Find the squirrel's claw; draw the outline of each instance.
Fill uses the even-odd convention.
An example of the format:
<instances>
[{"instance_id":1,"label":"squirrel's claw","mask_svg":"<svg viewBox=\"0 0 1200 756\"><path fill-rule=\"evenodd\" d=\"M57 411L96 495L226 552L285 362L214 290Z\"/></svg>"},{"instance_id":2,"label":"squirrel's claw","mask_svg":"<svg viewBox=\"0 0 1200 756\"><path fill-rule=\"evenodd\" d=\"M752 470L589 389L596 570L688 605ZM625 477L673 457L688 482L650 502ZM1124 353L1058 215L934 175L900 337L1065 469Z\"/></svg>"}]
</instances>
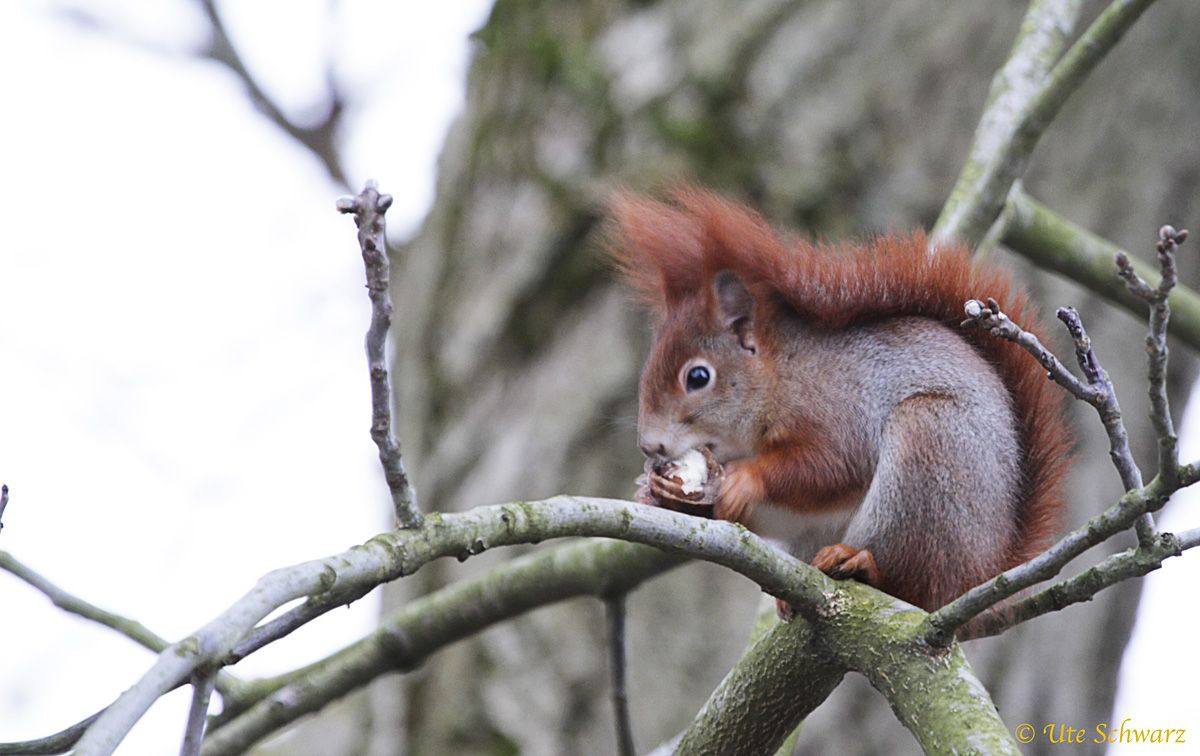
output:
<instances>
[{"instance_id":1,"label":"squirrel's claw","mask_svg":"<svg viewBox=\"0 0 1200 756\"><path fill-rule=\"evenodd\" d=\"M836 580L853 579L875 587L880 586L880 572L871 552L865 549L856 549L845 544L833 544L820 549L810 563L814 566Z\"/></svg>"}]
</instances>

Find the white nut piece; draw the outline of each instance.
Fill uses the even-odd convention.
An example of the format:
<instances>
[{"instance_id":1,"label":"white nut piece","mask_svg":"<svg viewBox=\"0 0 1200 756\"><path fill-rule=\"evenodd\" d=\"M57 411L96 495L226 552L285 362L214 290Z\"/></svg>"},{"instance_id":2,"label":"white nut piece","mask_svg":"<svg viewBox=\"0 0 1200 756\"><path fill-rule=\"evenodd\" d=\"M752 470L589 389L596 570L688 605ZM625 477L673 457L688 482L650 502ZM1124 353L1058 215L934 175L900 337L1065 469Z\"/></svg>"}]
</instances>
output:
<instances>
[{"instance_id":1,"label":"white nut piece","mask_svg":"<svg viewBox=\"0 0 1200 756\"><path fill-rule=\"evenodd\" d=\"M702 453L696 449L692 449L667 465L664 471L667 476L678 479L683 493L691 495L702 491L709 475L707 461Z\"/></svg>"}]
</instances>

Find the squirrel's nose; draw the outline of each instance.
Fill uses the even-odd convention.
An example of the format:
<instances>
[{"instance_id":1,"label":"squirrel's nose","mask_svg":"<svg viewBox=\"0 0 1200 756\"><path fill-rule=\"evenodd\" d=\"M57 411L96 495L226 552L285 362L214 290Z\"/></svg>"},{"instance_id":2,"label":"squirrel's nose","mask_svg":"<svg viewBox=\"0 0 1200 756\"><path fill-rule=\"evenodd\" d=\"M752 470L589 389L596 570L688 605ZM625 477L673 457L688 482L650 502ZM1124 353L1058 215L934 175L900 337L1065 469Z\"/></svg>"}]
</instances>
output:
<instances>
[{"instance_id":1,"label":"squirrel's nose","mask_svg":"<svg viewBox=\"0 0 1200 756\"><path fill-rule=\"evenodd\" d=\"M648 457L657 457L662 458L666 456L666 451L665 446L661 443L655 445L651 443L641 443L640 448L644 455Z\"/></svg>"}]
</instances>

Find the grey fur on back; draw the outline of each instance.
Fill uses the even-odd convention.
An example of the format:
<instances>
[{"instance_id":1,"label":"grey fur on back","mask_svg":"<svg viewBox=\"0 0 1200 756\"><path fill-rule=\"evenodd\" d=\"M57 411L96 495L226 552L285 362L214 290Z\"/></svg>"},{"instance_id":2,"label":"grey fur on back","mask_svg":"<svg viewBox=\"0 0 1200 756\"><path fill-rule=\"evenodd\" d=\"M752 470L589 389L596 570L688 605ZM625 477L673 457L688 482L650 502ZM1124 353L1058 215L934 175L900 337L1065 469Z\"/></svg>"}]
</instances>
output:
<instances>
[{"instance_id":1,"label":"grey fur on back","mask_svg":"<svg viewBox=\"0 0 1200 756\"><path fill-rule=\"evenodd\" d=\"M855 511L802 515L768 507L756 514L754 525L766 535L785 539L796 556L809 560L818 547L836 542L871 551L884 574L912 576L911 580L926 581L934 601L943 602L962 590L964 577L981 580L1000 570L1012 547L1021 492L1020 439L1010 394L991 365L960 336L941 323L918 317L905 317L872 323L832 333L802 328L784 349L785 373L797 377L797 400L869 468L870 484ZM954 555L948 564L943 555Z\"/></svg>"}]
</instances>

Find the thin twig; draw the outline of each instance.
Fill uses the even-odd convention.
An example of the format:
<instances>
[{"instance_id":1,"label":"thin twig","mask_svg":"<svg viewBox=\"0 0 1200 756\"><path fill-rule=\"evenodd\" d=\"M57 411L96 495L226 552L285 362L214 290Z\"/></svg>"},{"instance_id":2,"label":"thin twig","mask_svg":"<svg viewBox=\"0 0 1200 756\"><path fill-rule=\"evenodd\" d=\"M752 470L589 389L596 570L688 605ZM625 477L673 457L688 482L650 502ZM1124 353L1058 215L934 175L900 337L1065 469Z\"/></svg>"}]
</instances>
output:
<instances>
[{"instance_id":1,"label":"thin twig","mask_svg":"<svg viewBox=\"0 0 1200 756\"><path fill-rule=\"evenodd\" d=\"M2 521L4 512L9 500L9 489L7 484L0 484L0 531L4 530Z\"/></svg>"},{"instance_id":2,"label":"thin twig","mask_svg":"<svg viewBox=\"0 0 1200 756\"><path fill-rule=\"evenodd\" d=\"M209 45L202 53L205 57L226 67L242 82L254 106L272 122L315 155L322 163L331 178L344 187L350 185L341 167L336 137L345 109L345 100L328 70L325 77L330 91L329 102L324 117L313 126L301 126L288 117L267 93L249 70L231 39L213 0L199 0L198 4L209 22L211 37Z\"/></svg>"},{"instance_id":3,"label":"thin twig","mask_svg":"<svg viewBox=\"0 0 1200 756\"><path fill-rule=\"evenodd\" d=\"M168 647L171 643L137 621L100 608L62 589L18 560L6 551L0 550L0 569L8 572L45 595L55 606L64 611L100 624L113 630L149 650L158 653ZM230 673L222 671L218 676L216 687L226 701L236 699L243 694L246 683Z\"/></svg>"},{"instance_id":4,"label":"thin twig","mask_svg":"<svg viewBox=\"0 0 1200 756\"><path fill-rule=\"evenodd\" d=\"M626 594L622 593L606 598L605 609L608 621L608 634L611 682L611 690L616 728L617 746L618 756L634 756L635 750L626 687L626 646L625 633L626 621L625 600Z\"/></svg>"},{"instance_id":5,"label":"thin twig","mask_svg":"<svg viewBox=\"0 0 1200 756\"><path fill-rule=\"evenodd\" d=\"M1115 388L1097 357L1077 311L1070 307L1058 308L1057 316L1065 325L1073 340L1078 365L1097 394L1098 401L1091 402L1097 411L1108 437L1110 458L1118 472L1125 492L1140 488L1143 484L1142 474L1133 457Z\"/></svg>"},{"instance_id":6,"label":"thin twig","mask_svg":"<svg viewBox=\"0 0 1200 756\"><path fill-rule=\"evenodd\" d=\"M416 528L422 526L422 517L417 506L415 493L406 473L399 445L392 432L392 400L385 351L392 313L389 285L389 263L387 253L385 215L392 202L391 195L379 193L374 181L368 181L357 197L341 197L336 204L340 213L353 215L359 231L358 238L365 266L368 292L372 307L371 323L366 336L366 348L369 366L372 401L371 437L377 446L392 500L396 519L401 528Z\"/></svg>"},{"instance_id":7,"label":"thin twig","mask_svg":"<svg viewBox=\"0 0 1200 756\"><path fill-rule=\"evenodd\" d=\"M27 741L0 743L0 756L47 756L68 753L78 741L82 735L108 708L99 711L61 731L45 737Z\"/></svg>"},{"instance_id":8,"label":"thin twig","mask_svg":"<svg viewBox=\"0 0 1200 756\"><path fill-rule=\"evenodd\" d=\"M214 687L215 675L211 674L203 674L193 681L193 696L185 729L185 736L181 747L180 756L199 756L201 744L204 734L210 698Z\"/></svg>"},{"instance_id":9,"label":"thin twig","mask_svg":"<svg viewBox=\"0 0 1200 756\"><path fill-rule=\"evenodd\" d=\"M1065 368L1043 346L1004 316L990 299L987 307L971 299L965 306L969 321L983 326L994 334L1020 344L1050 371L1051 377L1097 409L1110 439L1110 453L1127 492L1117 504L1095 517L1038 556L973 589L930 615L928 640L935 644L948 644L955 630L984 610L1034 584L1054 577L1067 563L1086 550L1130 526L1136 527L1142 554L1149 553L1163 538L1156 534L1149 513L1159 508L1174 491L1196 482L1200 474L1195 465L1179 467L1175 437L1165 393L1166 336L1169 314L1166 299L1175 282L1174 253L1187 234L1165 226L1160 233L1159 256L1163 279L1157 287L1151 287L1134 270L1127 257L1118 253L1117 263L1132 292L1152 303L1149 349L1152 390L1153 420L1160 435L1160 463L1169 465L1149 484L1143 485L1142 476L1133 459L1112 384L1096 357L1076 311L1062 307L1057 313L1072 335L1078 361L1089 385L1063 375Z\"/></svg>"},{"instance_id":10,"label":"thin twig","mask_svg":"<svg viewBox=\"0 0 1200 756\"><path fill-rule=\"evenodd\" d=\"M1111 459L1121 478L1126 494L1119 503L1029 562L1010 569L991 581L975 588L931 615L931 642L946 644L956 629L984 610L1034 584L1053 577L1071 560L1087 549L1131 525L1136 527L1140 544L1147 548L1154 540L1153 522L1148 516L1153 502L1162 496L1148 496L1140 470L1133 459L1115 390L1106 372L1096 356L1090 340L1076 311L1070 307L1059 308L1057 315L1072 336L1077 361L1086 379L1086 384L1071 375L1057 358L1034 337L1005 315L994 300L989 299L986 306L976 300L969 300L964 307L968 318L964 325L978 325L998 337L1012 341L1023 347L1049 372L1049 376L1076 397L1090 404L1097 410L1109 439ZM1169 496L1180 484L1176 475L1173 479L1156 479L1155 484Z\"/></svg>"},{"instance_id":11,"label":"thin twig","mask_svg":"<svg viewBox=\"0 0 1200 756\"><path fill-rule=\"evenodd\" d=\"M963 326L980 326L994 336L1014 342L1030 353L1047 372L1049 377L1078 399L1096 406L1104 400L1101 389L1082 382L1072 374L1052 352L1046 348L1034 334L1024 330L1004 313L994 299L989 298L986 304L977 300L968 300L963 308L968 320L963 322Z\"/></svg>"},{"instance_id":12,"label":"thin twig","mask_svg":"<svg viewBox=\"0 0 1200 756\"><path fill-rule=\"evenodd\" d=\"M1161 277L1158 286L1152 286L1139 276L1125 252L1117 252L1115 259L1119 274L1132 294L1148 303L1150 311L1146 348L1148 359L1148 390L1151 406L1150 417L1158 439L1158 475L1173 483L1178 475L1178 441L1171 416L1166 384L1169 352L1166 337L1170 314L1168 296L1177 283L1175 256L1179 246L1187 237L1187 230L1178 231L1168 225L1160 228L1156 248ZM1137 520L1138 543L1148 548L1154 540L1156 529L1152 515L1148 513Z\"/></svg>"},{"instance_id":13,"label":"thin twig","mask_svg":"<svg viewBox=\"0 0 1200 756\"><path fill-rule=\"evenodd\" d=\"M986 305L976 300L969 300L964 308L968 317L963 326L976 325L982 327L994 336L1014 342L1031 354L1048 372L1048 376L1076 398L1093 406L1099 414L1110 441L1110 456L1121 478L1124 489L1128 491L1142 487L1143 479L1133 458L1115 390L1107 374L1095 354L1090 340L1076 311L1069 307L1058 308L1057 316L1067 328L1072 338L1077 362L1086 379L1086 383L1079 380L1031 333L1024 330L1002 312L994 299L989 298Z\"/></svg>"},{"instance_id":14,"label":"thin twig","mask_svg":"<svg viewBox=\"0 0 1200 756\"><path fill-rule=\"evenodd\" d=\"M1074 604L1089 601L1102 590L1128 579L1140 577L1160 568L1166 559L1182 554L1186 548L1178 537L1169 533L1157 534L1149 547L1140 546L1111 556L1079 575L1051 586L992 615L986 615L967 628L967 634L959 636L959 641L997 635L1016 625Z\"/></svg>"},{"instance_id":15,"label":"thin twig","mask_svg":"<svg viewBox=\"0 0 1200 756\"><path fill-rule=\"evenodd\" d=\"M1157 286L1152 286L1139 275L1124 252L1118 252L1115 258L1120 275L1125 281L1130 292L1146 302L1150 308L1149 331L1146 338L1146 348L1148 356L1149 394L1152 410L1150 416L1158 438L1160 475L1174 476L1179 468L1177 435L1172 421L1166 384L1169 353L1166 335L1171 314L1169 296L1177 283L1176 255L1179 247L1187 238L1188 232L1165 225L1159 231L1156 249L1162 278Z\"/></svg>"}]
</instances>

